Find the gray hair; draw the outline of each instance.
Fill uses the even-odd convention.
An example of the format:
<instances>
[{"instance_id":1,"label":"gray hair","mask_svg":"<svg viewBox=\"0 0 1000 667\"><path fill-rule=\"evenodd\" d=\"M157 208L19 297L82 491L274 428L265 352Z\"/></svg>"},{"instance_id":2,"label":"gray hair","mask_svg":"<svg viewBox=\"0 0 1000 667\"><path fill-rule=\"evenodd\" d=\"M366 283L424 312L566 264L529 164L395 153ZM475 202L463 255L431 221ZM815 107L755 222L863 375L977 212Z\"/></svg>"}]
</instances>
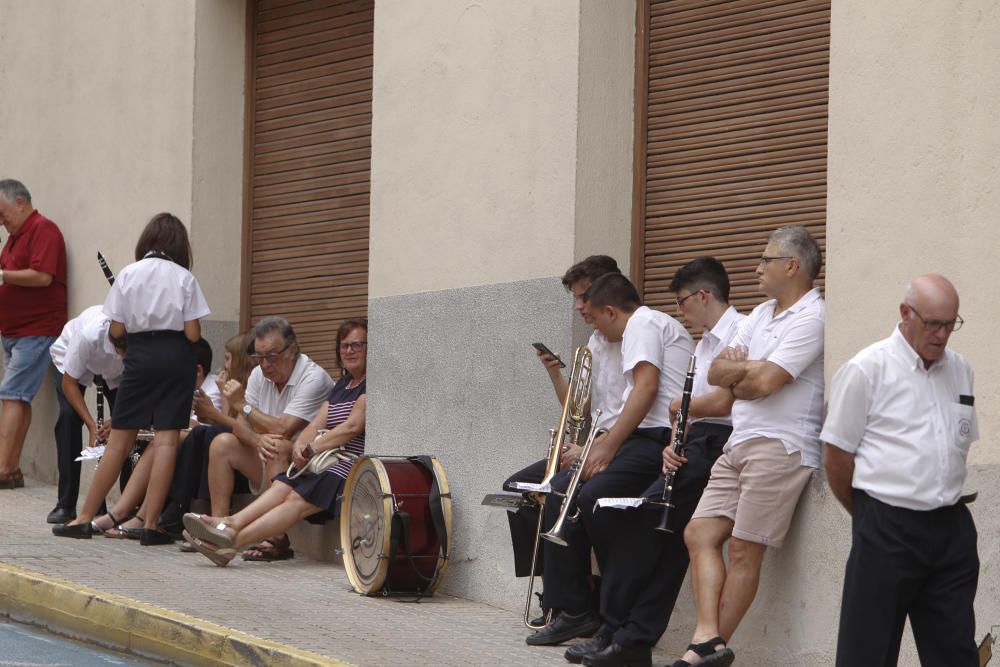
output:
<instances>
[{"instance_id":1,"label":"gray hair","mask_svg":"<svg viewBox=\"0 0 1000 667\"><path fill-rule=\"evenodd\" d=\"M263 338L273 333L278 333L282 338L285 345L289 346L293 344L297 345L297 338L290 322L285 318L274 316L268 316L259 320L252 330L252 336L254 339ZM298 354L298 348L295 353Z\"/></svg>"},{"instance_id":2,"label":"gray hair","mask_svg":"<svg viewBox=\"0 0 1000 667\"><path fill-rule=\"evenodd\" d=\"M21 199L30 204L31 198L29 191L20 181L13 179L0 179L0 195L10 203L14 203L17 199Z\"/></svg>"},{"instance_id":3,"label":"gray hair","mask_svg":"<svg viewBox=\"0 0 1000 667\"><path fill-rule=\"evenodd\" d=\"M822 255L816 240L804 226L797 225L778 228L769 235L768 242L778 244L782 253L792 256L799 260L801 267L811 279L815 279L819 274L822 264Z\"/></svg>"}]
</instances>

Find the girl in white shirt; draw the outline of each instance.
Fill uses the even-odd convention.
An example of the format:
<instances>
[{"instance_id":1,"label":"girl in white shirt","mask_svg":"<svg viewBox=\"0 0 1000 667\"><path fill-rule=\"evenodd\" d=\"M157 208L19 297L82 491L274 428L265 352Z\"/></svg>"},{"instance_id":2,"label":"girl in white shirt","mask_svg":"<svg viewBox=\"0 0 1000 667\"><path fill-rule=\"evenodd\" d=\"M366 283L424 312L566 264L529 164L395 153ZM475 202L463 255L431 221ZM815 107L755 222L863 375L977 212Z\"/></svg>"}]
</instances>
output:
<instances>
[{"instance_id":1,"label":"girl in white shirt","mask_svg":"<svg viewBox=\"0 0 1000 667\"><path fill-rule=\"evenodd\" d=\"M172 214L162 213L152 218L142 233L135 249L135 262L120 272L104 304L104 312L112 321L108 335L113 341L126 343L125 367L115 406L113 428L101 462L97 468L82 509L74 522L52 527L56 536L87 538L102 529L91 522L119 474L124 460L139 430L152 427L157 433L145 456L153 456L141 541L142 545L165 544L173 541L156 527L168 491L175 463L180 431L188 426L195 381L195 342L201 338L200 318L211 314L197 280L189 271L192 253L187 232L182 222ZM117 524L128 517L110 517L112 523Z\"/></svg>"}]
</instances>

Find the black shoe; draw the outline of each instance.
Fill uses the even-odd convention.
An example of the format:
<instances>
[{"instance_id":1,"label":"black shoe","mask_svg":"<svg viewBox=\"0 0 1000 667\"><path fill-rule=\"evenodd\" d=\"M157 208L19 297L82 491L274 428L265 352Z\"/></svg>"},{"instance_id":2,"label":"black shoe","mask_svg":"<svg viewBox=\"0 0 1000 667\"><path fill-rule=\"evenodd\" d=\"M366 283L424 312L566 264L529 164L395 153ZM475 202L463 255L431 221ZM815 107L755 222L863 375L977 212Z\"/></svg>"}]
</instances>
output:
<instances>
[{"instance_id":1,"label":"black shoe","mask_svg":"<svg viewBox=\"0 0 1000 667\"><path fill-rule=\"evenodd\" d=\"M88 522L72 525L62 524L54 525L52 529L53 536L66 537L78 539L92 539L92 525Z\"/></svg>"},{"instance_id":2,"label":"black shoe","mask_svg":"<svg viewBox=\"0 0 1000 667\"><path fill-rule=\"evenodd\" d=\"M46 521L50 524L64 524L69 522L76 518L76 513L73 511L62 507L56 506L48 515Z\"/></svg>"},{"instance_id":3,"label":"black shoe","mask_svg":"<svg viewBox=\"0 0 1000 667\"><path fill-rule=\"evenodd\" d=\"M564 611L557 616L549 625L526 638L526 643L530 645L555 645L579 637L590 637L601 625L600 619L594 611L590 610L577 614L571 614Z\"/></svg>"},{"instance_id":4,"label":"black shoe","mask_svg":"<svg viewBox=\"0 0 1000 667\"><path fill-rule=\"evenodd\" d=\"M588 667L651 667L651 647L646 645L636 645L626 647L616 643L612 643L599 652L586 655L583 659L583 664Z\"/></svg>"},{"instance_id":5,"label":"black shoe","mask_svg":"<svg viewBox=\"0 0 1000 667\"><path fill-rule=\"evenodd\" d=\"M612 640L612 635L599 633L590 638L573 644L568 647L564 654L565 659L570 662L576 664L580 664L586 655L592 654L602 651L610 645Z\"/></svg>"},{"instance_id":6,"label":"black shoe","mask_svg":"<svg viewBox=\"0 0 1000 667\"><path fill-rule=\"evenodd\" d=\"M173 544L175 540L168 534L159 530L142 528L144 529L134 529L140 531L139 536L139 541L142 546L153 546Z\"/></svg>"}]
</instances>

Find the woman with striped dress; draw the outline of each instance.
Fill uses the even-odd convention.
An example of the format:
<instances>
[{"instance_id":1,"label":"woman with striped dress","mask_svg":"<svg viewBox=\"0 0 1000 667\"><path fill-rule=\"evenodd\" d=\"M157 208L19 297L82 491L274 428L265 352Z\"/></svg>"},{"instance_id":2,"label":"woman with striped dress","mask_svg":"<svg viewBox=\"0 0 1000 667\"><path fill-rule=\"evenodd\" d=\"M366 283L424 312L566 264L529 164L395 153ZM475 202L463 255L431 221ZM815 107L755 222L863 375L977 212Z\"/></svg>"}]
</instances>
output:
<instances>
[{"instance_id":1,"label":"woman with striped dress","mask_svg":"<svg viewBox=\"0 0 1000 667\"><path fill-rule=\"evenodd\" d=\"M229 517L215 517L190 513L184 516L185 536L194 548L220 566L225 566L243 549L262 540L270 541L283 557L290 557L292 551L282 539L271 539L304 518L330 518L338 516L343 488L351 466L351 462L335 460L326 470L317 474L290 479L285 473L277 475L269 489L243 510ZM300 469L317 453L339 446L358 456L364 454L365 434L367 319L351 319L343 323L338 330L336 340L336 357L343 374L316 416L297 438L292 453L293 464ZM317 437L318 431L325 428L327 432ZM263 560L255 557L247 560Z\"/></svg>"}]
</instances>

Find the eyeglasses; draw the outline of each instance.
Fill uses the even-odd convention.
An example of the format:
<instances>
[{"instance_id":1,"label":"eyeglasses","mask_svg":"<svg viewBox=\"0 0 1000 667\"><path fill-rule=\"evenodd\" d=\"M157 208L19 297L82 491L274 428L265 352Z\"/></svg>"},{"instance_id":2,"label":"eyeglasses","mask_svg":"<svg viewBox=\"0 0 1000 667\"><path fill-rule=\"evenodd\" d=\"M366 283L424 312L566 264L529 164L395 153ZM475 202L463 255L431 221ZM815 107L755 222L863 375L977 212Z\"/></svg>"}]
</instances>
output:
<instances>
[{"instance_id":1,"label":"eyeglasses","mask_svg":"<svg viewBox=\"0 0 1000 667\"><path fill-rule=\"evenodd\" d=\"M675 299L677 307L682 307L685 301L696 295L700 294L703 290L698 290L691 293L684 297L680 297Z\"/></svg>"},{"instance_id":2,"label":"eyeglasses","mask_svg":"<svg viewBox=\"0 0 1000 667\"><path fill-rule=\"evenodd\" d=\"M758 265L762 264L766 267L769 262L776 260L783 260L798 259L793 256L773 256L761 255Z\"/></svg>"},{"instance_id":3,"label":"eyeglasses","mask_svg":"<svg viewBox=\"0 0 1000 667\"><path fill-rule=\"evenodd\" d=\"M258 363L266 361L272 363L290 347L291 343L290 343L277 352L266 354L249 354L248 357L252 360Z\"/></svg>"},{"instance_id":4,"label":"eyeglasses","mask_svg":"<svg viewBox=\"0 0 1000 667\"><path fill-rule=\"evenodd\" d=\"M339 348L342 354L349 351L354 352L359 352L363 350L367 345L366 340L361 342L345 342L340 344Z\"/></svg>"},{"instance_id":5,"label":"eyeglasses","mask_svg":"<svg viewBox=\"0 0 1000 667\"><path fill-rule=\"evenodd\" d=\"M959 316L952 320L942 321L944 320L928 320L923 318L913 306L906 304L908 309L914 313L921 322L923 327L926 332L931 333L935 332L943 328L949 332L953 332L959 330L965 321Z\"/></svg>"}]
</instances>

